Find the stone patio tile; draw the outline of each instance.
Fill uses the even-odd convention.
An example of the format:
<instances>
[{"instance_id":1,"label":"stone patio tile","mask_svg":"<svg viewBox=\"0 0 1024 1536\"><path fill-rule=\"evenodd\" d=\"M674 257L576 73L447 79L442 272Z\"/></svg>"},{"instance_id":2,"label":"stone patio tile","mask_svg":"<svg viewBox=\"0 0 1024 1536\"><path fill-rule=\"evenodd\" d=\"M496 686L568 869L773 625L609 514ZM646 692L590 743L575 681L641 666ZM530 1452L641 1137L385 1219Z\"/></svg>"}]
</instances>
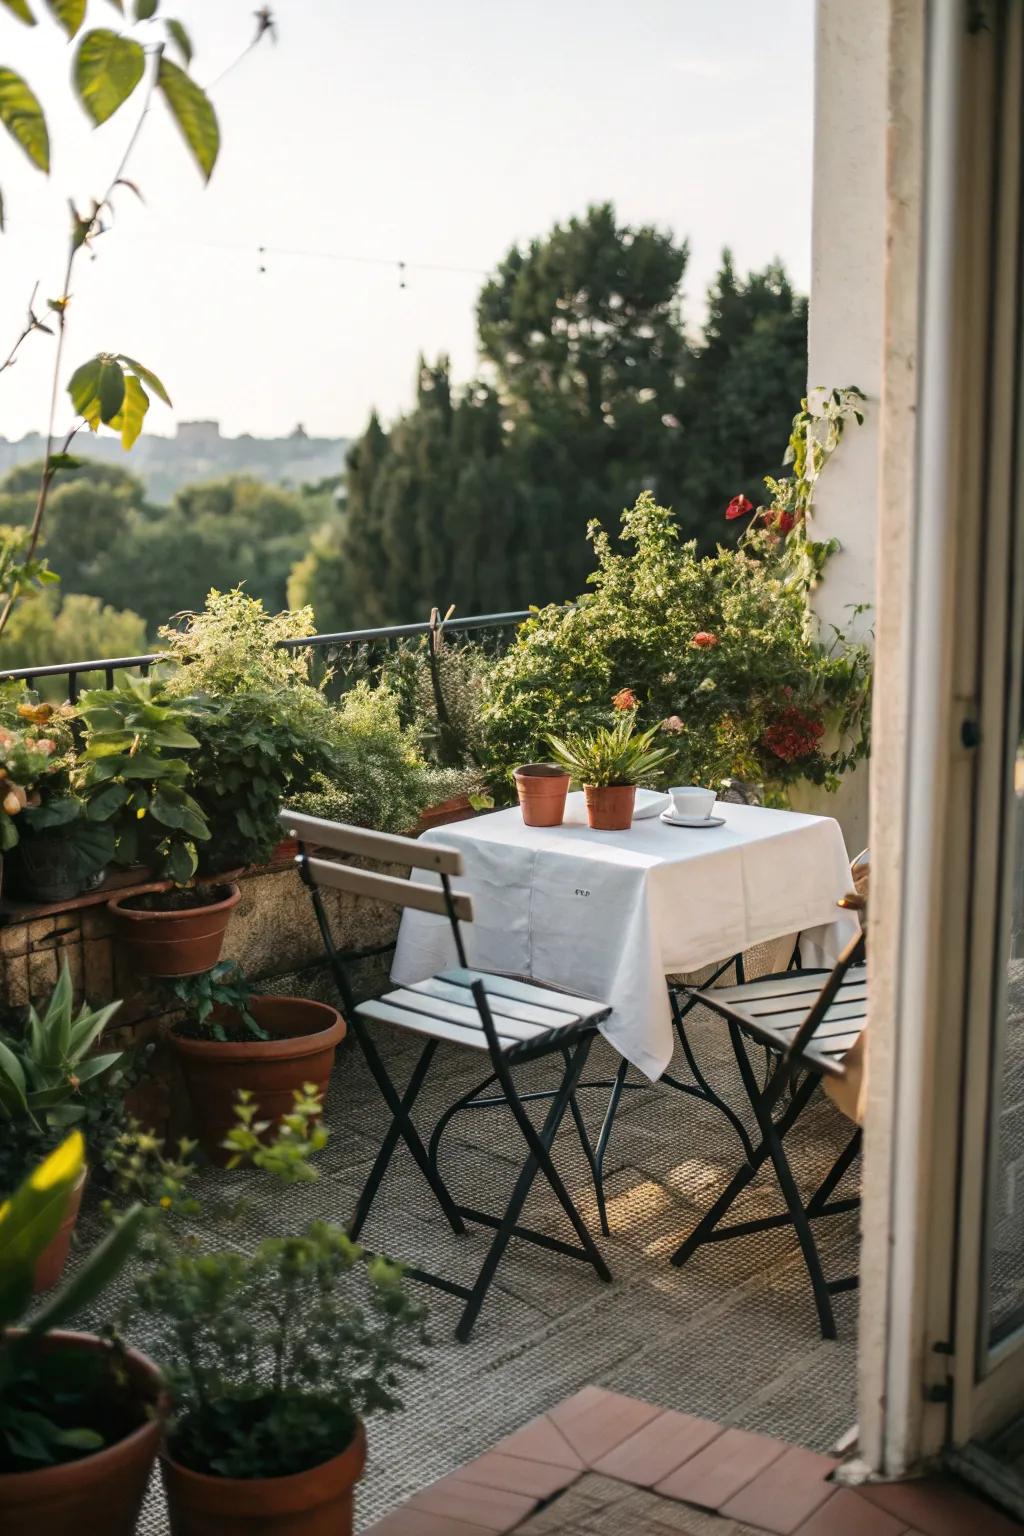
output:
<instances>
[{"instance_id":1,"label":"stone patio tile","mask_svg":"<svg viewBox=\"0 0 1024 1536\"><path fill-rule=\"evenodd\" d=\"M817 1509L798 1529L797 1536L903 1536L906 1531L905 1522L863 1499L855 1490L840 1487L828 1501Z\"/></svg>"},{"instance_id":2,"label":"stone patio tile","mask_svg":"<svg viewBox=\"0 0 1024 1536\"><path fill-rule=\"evenodd\" d=\"M896 1483L867 1485L856 1490L858 1495L891 1514L925 1536L984 1536L1020 1536L1021 1526L1008 1516L976 1498L960 1485L944 1478L930 1477Z\"/></svg>"},{"instance_id":3,"label":"stone patio tile","mask_svg":"<svg viewBox=\"0 0 1024 1536\"><path fill-rule=\"evenodd\" d=\"M494 1450L508 1456L543 1462L550 1465L579 1472L584 1470L584 1462L548 1416L544 1414L531 1421L518 1430L498 1442Z\"/></svg>"},{"instance_id":4,"label":"stone patio tile","mask_svg":"<svg viewBox=\"0 0 1024 1536\"><path fill-rule=\"evenodd\" d=\"M539 1499L528 1494L519 1494L503 1489L488 1487L463 1479L455 1473L437 1481L418 1493L409 1501L408 1508L463 1522L489 1532L503 1533L511 1530L533 1512Z\"/></svg>"},{"instance_id":5,"label":"stone patio tile","mask_svg":"<svg viewBox=\"0 0 1024 1536\"><path fill-rule=\"evenodd\" d=\"M653 1419L595 1464L595 1470L642 1487L651 1487L663 1480L723 1432L722 1427L712 1421L668 1409Z\"/></svg>"},{"instance_id":6,"label":"stone patio tile","mask_svg":"<svg viewBox=\"0 0 1024 1536\"><path fill-rule=\"evenodd\" d=\"M717 1511L760 1473L783 1455L787 1448L783 1442L767 1436L729 1428L657 1485L657 1491L665 1496L696 1504Z\"/></svg>"},{"instance_id":7,"label":"stone patio tile","mask_svg":"<svg viewBox=\"0 0 1024 1536\"><path fill-rule=\"evenodd\" d=\"M494 1451L486 1453L458 1469L452 1476L484 1487L532 1496L536 1500L548 1499L574 1481L578 1475L578 1470Z\"/></svg>"},{"instance_id":8,"label":"stone patio tile","mask_svg":"<svg viewBox=\"0 0 1024 1536\"><path fill-rule=\"evenodd\" d=\"M617 1446L630 1437L662 1411L656 1406L596 1387L586 1387L549 1411L548 1416L586 1464L593 1466Z\"/></svg>"},{"instance_id":9,"label":"stone patio tile","mask_svg":"<svg viewBox=\"0 0 1024 1536\"><path fill-rule=\"evenodd\" d=\"M788 1449L719 1509L722 1514L750 1523L755 1523L778 1536L789 1536L821 1506L830 1501L835 1491L834 1486L826 1480L838 1464L835 1458L820 1455L799 1447Z\"/></svg>"}]
</instances>

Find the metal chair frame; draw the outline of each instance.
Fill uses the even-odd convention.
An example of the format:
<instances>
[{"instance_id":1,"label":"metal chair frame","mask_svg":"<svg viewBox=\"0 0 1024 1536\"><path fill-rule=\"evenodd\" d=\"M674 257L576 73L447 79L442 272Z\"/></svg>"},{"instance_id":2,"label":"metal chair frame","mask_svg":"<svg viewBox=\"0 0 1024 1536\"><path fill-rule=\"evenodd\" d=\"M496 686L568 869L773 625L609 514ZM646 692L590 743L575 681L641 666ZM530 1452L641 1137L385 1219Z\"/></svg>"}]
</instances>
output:
<instances>
[{"instance_id":1,"label":"metal chair frame","mask_svg":"<svg viewBox=\"0 0 1024 1536\"><path fill-rule=\"evenodd\" d=\"M465 1304L454 1334L462 1343L468 1339L509 1241L515 1237L589 1264L604 1283L612 1276L552 1160L551 1148L567 1111L571 1112L592 1168L594 1159L575 1097L598 1023L611 1010L597 1003L586 1017L574 1016L572 1023L510 1046L501 1042L485 984L497 978L469 973L459 921L472 921L471 901L452 887L451 875L461 873L461 856L453 850L287 812L280 813L284 829L299 840L298 869L309 892L324 946L342 1001L345 1018L392 1117L349 1224L349 1235L358 1240L398 1144L404 1142L455 1234L464 1235L467 1221L493 1228L495 1234L474 1283L469 1287L422 1269L406 1267L408 1276L461 1298ZM459 1203L449 1190L437 1162L437 1128L427 1151L411 1115L441 1042L429 1036L402 1093L396 1087L381 1057L361 1009L382 1011L381 1004L357 1003L343 954L336 947L320 884L448 916L468 998L472 997L493 1069L487 1081L499 1083L502 1097L494 1099L509 1108L526 1144L527 1154L504 1212L500 1216ZM571 1243L520 1224L519 1217L538 1172L544 1176L572 1226L579 1243ZM315 858L310 850L320 848L433 870L439 875L441 889ZM561 1082L550 1094L519 1094L511 1071L515 1064L557 1055L562 1065ZM550 1098L550 1107L539 1131L531 1121L524 1104L541 1096Z\"/></svg>"},{"instance_id":2,"label":"metal chair frame","mask_svg":"<svg viewBox=\"0 0 1024 1536\"><path fill-rule=\"evenodd\" d=\"M681 1266L699 1246L787 1226L795 1230L810 1279L822 1335L833 1340L837 1335L831 1296L858 1287L857 1276L826 1281L811 1224L816 1219L857 1209L859 1197L831 1198L859 1152L862 1132L858 1126L810 1198L802 1199L783 1146L783 1140L803 1112L823 1075L843 1076L842 1065L819 1050L814 1039L851 968L865 958L865 937L861 932L848 943L832 971L790 971L758 981L791 980L796 976L821 977L824 983L797 1029L782 1049L778 1036L714 992L692 991L691 1005L702 1004L725 1020L741 1077L761 1138L716 1201L672 1256L672 1265ZM781 1213L723 1226L721 1221L761 1167L770 1159L787 1208ZM768 1047L771 1063L765 1082L758 1083L747 1049L748 1039ZM862 909L862 897L847 897L839 905ZM788 1088L791 1092L787 1107L776 1116L777 1106Z\"/></svg>"}]
</instances>

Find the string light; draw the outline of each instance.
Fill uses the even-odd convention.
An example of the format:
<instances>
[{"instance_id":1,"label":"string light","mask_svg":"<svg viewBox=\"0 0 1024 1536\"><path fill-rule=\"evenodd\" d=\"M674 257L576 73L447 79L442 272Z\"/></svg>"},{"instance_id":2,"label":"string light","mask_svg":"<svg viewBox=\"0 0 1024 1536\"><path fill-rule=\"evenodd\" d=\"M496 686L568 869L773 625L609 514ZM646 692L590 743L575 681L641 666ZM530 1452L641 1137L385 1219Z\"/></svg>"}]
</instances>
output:
<instances>
[{"instance_id":1,"label":"string light","mask_svg":"<svg viewBox=\"0 0 1024 1536\"><path fill-rule=\"evenodd\" d=\"M263 276L268 271L268 258L273 256L301 260L314 260L389 268L397 271L399 289L407 289L409 275L413 272L454 274L484 278L490 275L486 269L453 264L423 261L412 261L402 258L369 255L336 251L299 249L260 244L255 247L257 272ZM250 246L178 238L168 241L159 235L151 235L139 232L130 238L146 240L158 240L163 244L183 245L238 255L249 255L252 250Z\"/></svg>"}]
</instances>

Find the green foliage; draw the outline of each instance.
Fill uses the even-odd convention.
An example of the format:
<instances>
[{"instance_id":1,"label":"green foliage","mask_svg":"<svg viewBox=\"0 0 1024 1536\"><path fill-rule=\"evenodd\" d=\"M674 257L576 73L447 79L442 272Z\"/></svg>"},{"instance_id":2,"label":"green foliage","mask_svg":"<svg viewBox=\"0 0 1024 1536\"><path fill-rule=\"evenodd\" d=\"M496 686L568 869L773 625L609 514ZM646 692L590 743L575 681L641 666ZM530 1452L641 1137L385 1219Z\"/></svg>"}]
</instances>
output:
<instances>
[{"instance_id":1,"label":"green foliage","mask_svg":"<svg viewBox=\"0 0 1024 1536\"><path fill-rule=\"evenodd\" d=\"M139 43L105 28L92 30L84 36L75 55L73 70L74 85L81 104L96 125L102 124L118 110L131 95L142 78L145 68L145 52Z\"/></svg>"},{"instance_id":2,"label":"green foliage","mask_svg":"<svg viewBox=\"0 0 1024 1536\"><path fill-rule=\"evenodd\" d=\"M73 1192L84 1172L84 1142L75 1130L34 1170L0 1209L0 1473L17 1472L74 1460L96 1451L141 1421L142 1405L126 1403L113 1349L86 1356L66 1346L47 1346L47 1334L71 1321L94 1302L117 1276L136 1246L143 1214L140 1206L131 1207L64 1285L31 1315L33 1270L38 1259L59 1228Z\"/></svg>"},{"instance_id":3,"label":"green foliage","mask_svg":"<svg viewBox=\"0 0 1024 1536\"><path fill-rule=\"evenodd\" d=\"M90 818L97 821L117 820L117 859L128 866L143 861L159 876L183 885L197 869L196 841L207 841L211 833L202 808L186 789L191 777L191 765L177 753L196 750L199 742L186 726L195 710L168 696L156 683L120 672L114 689L88 690L82 694L79 709L84 725L84 749L72 777L73 788L86 801Z\"/></svg>"},{"instance_id":4,"label":"green foliage","mask_svg":"<svg viewBox=\"0 0 1024 1536\"><path fill-rule=\"evenodd\" d=\"M185 1008L185 1019L175 1024L175 1033L191 1039L202 1039L222 1041L269 1038L249 1010L252 993L237 962L229 960L221 960L209 970L196 975L180 977L167 984L170 995ZM213 1017L215 1009L230 1010L231 1018Z\"/></svg>"},{"instance_id":5,"label":"green foliage","mask_svg":"<svg viewBox=\"0 0 1024 1536\"><path fill-rule=\"evenodd\" d=\"M145 380L168 406L170 401L162 383L152 371L123 355L99 354L75 370L68 384L68 392L76 411L81 415L91 431L96 432L102 423L120 432L123 448L129 451L140 434L150 401L141 380Z\"/></svg>"},{"instance_id":6,"label":"green foliage","mask_svg":"<svg viewBox=\"0 0 1024 1536\"><path fill-rule=\"evenodd\" d=\"M19 1037L0 1030L0 1119L29 1118L35 1125L64 1130L85 1118L82 1089L104 1078L109 1089L110 1075L122 1060L122 1051L93 1054L93 1046L121 1004L117 1001L95 1011L83 1004L75 1014L70 973L65 959L57 984L42 1015L31 1005L25 1030Z\"/></svg>"},{"instance_id":7,"label":"green foliage","mask_svg":"<svg viewBox=\"0 0 1024 1536\"><path fill-rule=\"evenodd\" d=\"M635 716L625 712L611 727L600 727L588 734L579 733L565 737L549 737L552 760L581 785L596 787L637 785L656 778L673 755L668 749L654 745L658 726L634 735Z\"/></svg>"},{"instance_id":8,"label":"green foliage","mask_svg":"<svg viewBox=\"0 0 1024 1536\"><path fill-rule=\"evenodd\" d=\"M34 164L42 171L48 172L50 167L50 150L48 133L41 105L35 95L22 77L10 68L0 65L0 121Z\"/></svg>"},{"instance_id":9,"label":"green foliage","mask_svg":"<svg viewBox=\"0 0 1024 1536\"><path fill-rule=\"evenodd\" d=\"M0 683L0 854L15 847L19 840L20 820L30 805L39 803L41 786L60 771L61 761L58 742L51 730L52 711L49 706L37 706L18 682Z\"/></svg>"},{"instance_id":10,"label":"green foliage","mask_svg":"<svg viewBox=\"0 0 1024 1536\"><path fill-rule=\"evenodd\" d=\"M592 589L569 608L546 607L523 626L509 652L496 663L488 684L486 761L499 781L518 763L538 759L550 734L585 733L608 723L614 696L628 689L642 726L660 725L671 753L665 776L669 781L714 784L727 775L764 782L777 796L800 777L834 788L840 774L867 752L870 662L868 651L836 633L827 645L814 639L799 549L784 541L699 557L694 543L680 545L673 515L645 493L623 517L622 539L631 551L616 553L606 533L591 525L597 568L590 578Z\"/></svg>"},{"instance_id":11,"label":"green foliage","mask_svg":"<svg viewBox=\"0 0 1024 1536\"><path fill-rule=\"evenodd\" d=\"M146 626L138 614L128 610L120 611L102 603L99 598L72 592L60 599L52 588L20 604L14 613L4 640L4 662L8 667L42 666L78 659L144 654L147 647ZM52 679L39 678L40 691L55 701L66 696L66 679L60 677Z\"/></svg>"},{"instance_id":12,"label":"green foliage","mask_svg":"<svg viewBox=\"0 0 1024 1536\"><path fill-rule=\"evenodd\" d=\"M219 152L220 142L219 128L215 111L208 97L186 72L162 54L158 65L158 84L171 113L206 180L210 178Z\"/></svg>"},{"instance_id":13,"label":"green foliage","mask_svg":"<svg viewBox=\"0 0 1024 1536\"><path fill-rule=\"evenodd\" d=\"M258 1120L258 1105L249 1091L239 1090L235 1107L236 1121L225 1138L224 1147L232 1153L227 1167L251 1166L271 1173L285 1184L314 1181L319 1173L308 1160L327 1145L328 1133L323 1123L323 1105L316 1085L307 1083L293 1093L293 1107L282 1119L271 1141L265 1139L271 1122Z\"/></svg>"},{"instance_id":14,"label":"green foliage","mask_svg":"<svg viewBox=\"0 0 1024 1536\"><path fill-rule=\"evenodd\" d=\"M595 518L607 527L611 513L649 487L706 552L714 548L729 487L752 486L772 467L787 424L787 403L802 391L806 369L806 307L777 265L739 281L727 252L710 298L707 325L699 342L690 342L679 309L688 248L655 228L619 225L612 207L603 204L508 255L480 294L477 317L481 352L492 377L456 388L444 356L432 365L420 359L415 408L385 432L375 414L347 458L347 513L326 526L293 574L292 600L312 603L322 630L398 622L437 603L441 593L456 592L462 612L488 612L565 600L584 583L588 557L582 531Z\"/></svg>"}]
</instances>

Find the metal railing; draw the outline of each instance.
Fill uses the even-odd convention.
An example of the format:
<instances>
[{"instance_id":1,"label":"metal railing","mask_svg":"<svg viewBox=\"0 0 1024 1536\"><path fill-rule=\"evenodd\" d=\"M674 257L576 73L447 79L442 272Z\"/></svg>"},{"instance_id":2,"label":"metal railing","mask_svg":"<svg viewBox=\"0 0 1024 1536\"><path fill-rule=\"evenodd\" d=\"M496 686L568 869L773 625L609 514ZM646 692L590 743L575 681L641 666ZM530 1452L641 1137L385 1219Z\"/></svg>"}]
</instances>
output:
<instances>
[{"instance_id":1,"label":"metal railing","mask_svg":"<svg viewBox=\"0 0 1024 1536\"><path fill-rule=\"evenodd\" d=\"M66 678L68 699L72 704L77 702L83 677L92 674L102 674L106 688L113 687L115 672L135 668L144 677L153 665L163 659L166 653L155 652L142 655L112 658L101 658L0 670L0 681L21 680L30 688L43 679ZM439 626L436 619L421 622L284 639L276 643L282 648L292 650L307 648L326 653L326 660L332 660L345 652L391 646L394 642L428 635ZM442 626L446 635L500 632L516 628L531 616L529 610L447 619Z\"/></svg>"}]
</instances>

